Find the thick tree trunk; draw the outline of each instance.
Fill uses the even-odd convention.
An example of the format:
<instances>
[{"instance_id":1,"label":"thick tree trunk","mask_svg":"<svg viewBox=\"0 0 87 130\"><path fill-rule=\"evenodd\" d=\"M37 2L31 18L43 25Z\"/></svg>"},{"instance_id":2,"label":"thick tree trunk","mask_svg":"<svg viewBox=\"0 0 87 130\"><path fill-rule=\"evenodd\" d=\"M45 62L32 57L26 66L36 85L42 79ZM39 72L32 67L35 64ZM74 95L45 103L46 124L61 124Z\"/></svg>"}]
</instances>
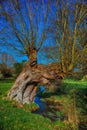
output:
<instances>
[{"instance_id":1,"label":"thick tree trunk","mask_svg":"<svg viewBox=\"0 0 87 130\"><path fill-rule=\"evenodd\" d=\"M31 67L38 65L37 64L37 52L36 48L32 48L32 49L28 55L29 59L30 63L29 61Z\"/></svg>"},{"instance_id":2,"label":"thick tree trunk","mask_svg":"<svg viewBox=\"0 0 87 130\"><path fill-rule=\"evenodd\" d=\"M30 84L29 86L28 83L30 83L32 79L32 72L28 69L25 71L24 71L19 75L12 88L9 92L8 95L11 99L15 99L17 101L21 103L25 102L25 100L26 100L27 103L29 99L26 97L30 94L34 87L34 85ZM28 99L24 99L26 98Z\"/></svg>"},{"instance_id":3,"label":"thick tree trunk","mask_svg":"<svg viewBox=\"0 0 87 130\"><path fill-rule=\"evenodd\" d=\"M49 81L56 79L56 76L58 80L58 77L61 81L62 76L59 71L57 66L56 68L53 66L49 66L47 67L43 65L37 65L36 69L35 66L31 67L30 66L30 62L28 62L25 66L23 70L18 77L15 82L13 86L9 92L8 95L9 98L12 99L16 100L17 102L25 104L25 103L29 103L34 100L35 95L36 97L36 92L38 88L38 84L43 85L47 86L45 87L50 86L48 85L52 82Z\"/></svg>"}]
</instances>

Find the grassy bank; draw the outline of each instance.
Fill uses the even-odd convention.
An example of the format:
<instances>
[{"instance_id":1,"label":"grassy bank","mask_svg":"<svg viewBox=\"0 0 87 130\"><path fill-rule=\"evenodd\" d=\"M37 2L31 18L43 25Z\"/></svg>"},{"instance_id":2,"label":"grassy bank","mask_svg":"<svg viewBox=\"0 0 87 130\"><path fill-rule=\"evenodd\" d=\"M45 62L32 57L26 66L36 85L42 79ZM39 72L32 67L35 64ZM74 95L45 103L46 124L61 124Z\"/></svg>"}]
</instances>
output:
<instances>
[{"instance_id":1,"label":"grassy bank","mask_svg":"<svg viewBox=\"0 0 87 130\"><path fill-rule=\"evenodd\" d=\"M87 109L86 103L87 97L87 93L86 95L87 89L87 81L85 81L83 82L69 79L65 79L63 83L63 86L60 92L52 94L51 94L48 92L47 92L42 96L46 96L45 99L48 103L48 101L50 102L56 106L53 107L61 107L60 108L59 114L62 118L62 115L66 117L62 120L58 120L54 121L50 120L50 118L46 117L44 117L41 115L33 113L31 113L30 108L32 109L37 107L37 105L35 104L26 105L22 108L14 101L9 101L6 97L7 93L11 87L13 85L14 81L13 79L8 80L8 79L5 80L0 80L0 130L78 130L87 129L86 127L87 119L86 121ZM58 103L59 106L57 106L54 104L56 104ZM61 105L59 105L59 103L62 104L62 108Z\"/></svg>"}]
</instances>

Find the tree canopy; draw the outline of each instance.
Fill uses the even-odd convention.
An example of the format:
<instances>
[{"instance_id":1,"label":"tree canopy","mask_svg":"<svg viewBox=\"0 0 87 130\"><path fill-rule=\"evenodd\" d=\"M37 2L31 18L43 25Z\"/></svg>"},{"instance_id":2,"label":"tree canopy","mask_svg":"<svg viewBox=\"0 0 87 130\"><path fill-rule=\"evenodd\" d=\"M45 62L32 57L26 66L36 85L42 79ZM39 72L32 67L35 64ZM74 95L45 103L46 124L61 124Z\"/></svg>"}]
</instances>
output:
<instances>
[{"instance_id":1,"label":"tree canopy","mask_svg":"<svg viewBox=\"0 0 87 130\"><path fill-rule=\"evenodd\" d=\"M37 53L40 49L43 43L49 35L48 33L51 31L48 31L52 28L49 25L50 17L50 12L51 4L50 0L48 0L45 4L45 0L40 1L38 0L34 1L28 0L5 0L0 2L0 17L5 24L3 26L0 32L1 32L0 40L2 44L3 45L8 47L9 46L14 49L17 50L23 54L26 54L29 59L32 60L36 59L37 57Z\"/></svg>"}]
</instances>

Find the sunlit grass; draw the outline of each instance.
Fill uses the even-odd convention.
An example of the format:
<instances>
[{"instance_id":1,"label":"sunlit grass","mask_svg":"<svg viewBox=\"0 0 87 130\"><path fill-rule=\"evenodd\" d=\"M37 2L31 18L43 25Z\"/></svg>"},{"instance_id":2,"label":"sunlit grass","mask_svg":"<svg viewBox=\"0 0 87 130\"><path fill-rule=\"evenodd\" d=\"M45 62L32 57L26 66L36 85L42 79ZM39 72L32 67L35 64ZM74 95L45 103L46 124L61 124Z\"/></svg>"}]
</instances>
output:
<instances>
[{"instance_id":1,"label":"sunlit grass","mask_svg":"<svg viewBox=\"0 0 87 130\"><path fill-rule=\"evenodd\" d=\"M46 129L49 125L52 127L51 121L49 119L45 119L41 116L33 114L29 112L23 110L19 108L16 108L12 106L11 102L7 101L1 101L0 104L2 105L2 109L0 111L0 127L1 125L0 129L3 130L1 129L8 130L13 130L11 129L16 130L30 130L28 129L37 130L35 129L39 130L40 130L40 129L42 126L43 124ZM5 104L7 105L4 105Z\"/></svg>"},{"instance_id":2,"label":"sunlit grass","mask_svg":"<svg viewBox=\"0 0 87 130\"><path fill-rule=\"evenodd\" d=\"M64 109L59 113L62 114L68 114L68 111L72 112L71 113L68 118L71 122L67 121L69 120L59 121L54 121L54 122L47 118L40 115L31 113L32 109L39 107L34 103L33 103L29 105L25 105L24 108L19 108L17 103L14 101L9 101L6 97L9 90L12 86L14 82L14 79L8 79L4 80L1 80L0 83L0 130L72 130L79 130L76 128L78 128L75 123L71 118L79 118L78 121L84 122L86 119L86 113L87 115L86 108L86 102L87 96L86 92L87 88L87 81L81 82L83 81L78 81L69 79L65 79L63 83L63 85L61 89L61 93L55 94L57 95L52 95L47 98L45 98L54 102L59 101L62 105L63 103ZM71 115L76 112L78 114L76 115ZM49 94L47 91L46 94ZM70 111L73 110L75 111Z\"/></svg>"},{"instance_id":3,"label":"sunlit grass","mask_svg":"<svg viewBox=\"0 0 87 130\"><path fill-rule=\"evenodd\" d=\"M0 80L0 97L8 95L7 94L7 93L12 86L14 82L14 79L2 79L4 80Z\"/></svg>"},{"instance_id":4,"label":"sunlit grass","mask_svg":"<svg viewBox=\"0 0 87 130\"><path fill-rule=\"evenodd\" d=\"M72 84L74 88L76 84L77 86L78 84L78 86L75 87L78 88L79 85L79 87L79 88L82 87L87 87L87 81L75 80L70 79L66 79L62 82L69 84Z\"/></svg>"}]
</instances>

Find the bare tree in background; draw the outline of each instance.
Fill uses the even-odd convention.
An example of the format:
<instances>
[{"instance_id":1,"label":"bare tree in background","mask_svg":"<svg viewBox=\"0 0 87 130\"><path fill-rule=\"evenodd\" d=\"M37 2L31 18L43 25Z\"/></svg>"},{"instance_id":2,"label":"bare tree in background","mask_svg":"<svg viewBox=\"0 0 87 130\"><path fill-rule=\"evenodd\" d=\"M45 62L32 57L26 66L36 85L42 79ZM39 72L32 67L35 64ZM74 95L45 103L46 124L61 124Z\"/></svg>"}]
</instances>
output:
<instances>
[{"instance_id":1,"label":"bare tree in background","mask_svg":"<svg viewBox=\"0 0 87 130\"><path fill-rule=\"evenodd\" d=\"M52 24L53 24L53 31L55 34L55 40L56 38L55 44L56 42L55 46L52 47L47 49L48 57L54 59L60 63L62 71L65 72L71 72L76 68L81 68L79 67L83 64L81 63L86 61L86 58L83 57L87 57L87 41L84 39L86 39L87 31L87 24L86 26L87 20L87 3L85 3L82 1L73 2L70 4L71 3L67 0L67 1L62 0L57 0L55 6L56 9L55 18Z\"/></svg>"},{"instance_id":2,"label":"bare tree in background","mask_svg":"<svg viewBox=\"0 0 87 130\"><path fill-rule=\"evenodd\" d=\"M2 77L6 78L11 77L12 77L13 71L13 66L16 61L14 58L15 57L10 56L8 53L4 52L3 51L0 55L0 71L2 75Z\"/></svg>"}]
</instances>

